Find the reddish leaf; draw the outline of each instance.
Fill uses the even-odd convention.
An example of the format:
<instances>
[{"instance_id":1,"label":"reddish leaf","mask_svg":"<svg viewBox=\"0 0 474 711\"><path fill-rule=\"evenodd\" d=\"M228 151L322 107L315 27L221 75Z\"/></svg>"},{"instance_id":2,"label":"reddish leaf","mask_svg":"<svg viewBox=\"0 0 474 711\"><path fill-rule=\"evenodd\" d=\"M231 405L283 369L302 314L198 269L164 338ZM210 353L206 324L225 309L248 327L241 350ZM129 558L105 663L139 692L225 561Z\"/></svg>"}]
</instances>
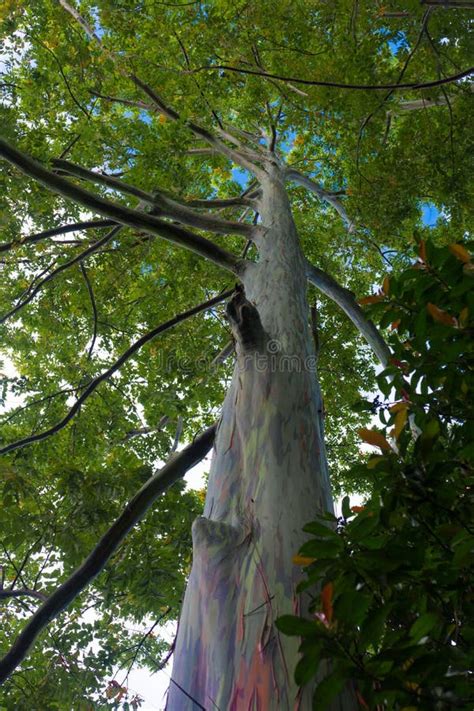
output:
<instances>
[{"instance_id":1,"label":"reddish leaf","mask_svg":"<svg viewBox=\"0 0 474 711\"><path fill-rule=\"evenodd\" d=\"M332 582L325 584L322 590L321 595L321 600L323 611L328 623L331 623L333 615L333 607L332 603L333 597L334 587Z\"/></svg>"},{"instance_id":2,"label":"reddish leaf","mask_svg":"<svg viewBox=\"0 0 474 711\"><path fill-rule=\"evenodd\" d=\"M383 450L387 450L390 451L391 449L390 445L384 436L380 433L376 431L364 428L358 429L358 434L361 439L372 446L376 446Z\"/></svg>"},{"instance_id":3,"label":"reddish leaf","mask_svg":"<svg viewBox=\"0 0 474 711\"><path fill-rule=\"evenodd\" d=\"M447 247L455 257L459 260L464 263L469 263L471 258L469 252L465 248L465 247L459 244L452 244Z\"/></svg>"},{"instance_id":4,"label":"reddish leaf","mask_svg":"<svg viewBox=\"0 0 474 711\"><path fill-rule=\"evenodd\" d=\"M457 325L457 320L451 315L445 311L441 309L434 304L429 301L426 308L428 312L434 320L447 326L453 327Z\"/></svg>"}]
</instances>

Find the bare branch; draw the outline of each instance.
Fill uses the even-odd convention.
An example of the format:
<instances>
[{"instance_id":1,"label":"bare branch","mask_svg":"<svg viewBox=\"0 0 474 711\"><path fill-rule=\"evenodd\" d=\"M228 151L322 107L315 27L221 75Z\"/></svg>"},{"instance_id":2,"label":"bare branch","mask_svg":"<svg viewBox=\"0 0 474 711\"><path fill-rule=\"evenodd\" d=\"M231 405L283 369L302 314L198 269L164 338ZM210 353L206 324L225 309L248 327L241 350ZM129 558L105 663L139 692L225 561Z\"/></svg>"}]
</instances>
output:
<instances>
[{"instance_id":1,"label":"bare branch","mask_svg":"<svg viewBox=\"0 0 474 711\"><path fill-rule=\"evenodd\" d=\"M235 234L242 235L249 238L261 229L242 222L233 222L206 215L202 215L189 207L175 201L157 191L154 195L155 202L162 215L170 217L185 224L216 233L225 234ZM229 204L229 201L216 201L222 207Z\"/></svg>"},{"instance_id":2,"label":"bare branch","mask_svg":"<svg viewBox=\"0 0 474 711\"><path fill-rule=\"evenodd\" d=\"M25 657L38 635L48 624L53 619L75 599L88 584L100 573L131 529L143 518L156 499L206 456L213 444L215 433L214 424L179 453L175 453L173 457L164 467L151 477L130 501L121 514L99 541L85 561L56 590L44 603L30 619L10 649L0 662L0 684L5 681Z\"/></svg>"},{"instance_id":3,"label":"bare branch","mask_svg":"<svg viewBox=\"0 0 474 711\"><path fill-rule=\"evenodd\" d=\"M58 174L66 174L71 175L93 182L104 184L120 192L131 195L148 204L153 205L154 201L152 195L136 187L114 177L106 174L92 171L65 160L57 159L53 159L52 164Z\"/></svg>"},{"instance_id":4,"label":"bare branch","mask_svg":"<svg viewBox=\"0 0 474 711\"><path fill-rule=\"evenodd\" d=\"M137 108L154 113L161 113L156 106L153 105L140 100L135 100L125 99L108 95L103 94L99 92L93 90L89 90L89 93L93 96L100 98L107 101Z\"/></svg>"},{"instance_id":5,"label":"bare branch","mask_svg":"<svg viewBox=\"0 0 474 711\"><path fill-rule=\"evenodd\" d=\"M400 102L399 104L394 106L388 113L392 115L394 114L429 108L436 106L446 106L449 102L450 95L446 94L432 99L426 99L422 98L417 100ZM467 87L470 92L474 92L474 82ZM456 99L455 94L451 98Z\"/></svg>"},{"instance_id":6,"label":"bare branch","mask_svg":"<svg viewBox=\"0 0 474 711\"><path fill-rule=\"evenodd\" d=\"M16 240L9 242L0 244L0 252L4 252L26 244L32 244L42 240L62 234L89 229L93 229L112 226L116 223L112 220L93 220L74 223L69 225L65 225L49 229L39 233L24 237L20 237Z\"/></svg>"},{"instance_id":7,"label":"bare branch","mask_svg":"<svg viewBox=\"0 0 474 711\"><path fill-rule=\"evenodd\" d=\"M152 194L148 193L113 176L89 170L81 166L62 160L56 159L52 162L59 172L68 174L94 182L106 185L123 193L129 194L154 207L158 206L162 208L161 216L168 216L178 219L179 209L187 209L191 207L216 208L239 205L253 205L252 201L243 197L217 200L208 200L182 201L176 196L167 191L159 190ZM231 222L216 220L215 224L216 228L212 231L227 232L231 233L236 227L238 233L241 227ZM191 220L202 218L198 213L193 213L187 223L192 224ZM201 226L206 229L210 229L207 223L212 224L208 222L195 226Z\"/></svg>"},{"instance_id":8,"label":"bare branch","mask_svg":"<svg viewBox=\"0 0 474 711\"><path fill-rule=\"evenodd\" d=\"M239 273L243 265L237 257L204 238L175 225L163 221L153 216L104 199L73 184L45 168L42 164L0 139L0 155L18 168L25 174L39 182L52 191L85 206L94 211L111 218L116 222L157 235L173 243L186 248L204 257L235 274Z\"/></svg>"},{"instance_id":9,"label":"bare branch","mask_svg":"<svg viewBox=\"0 0 474 711\"><path fill-rule=\"evenodd\" d=\"M253 199L242 196L240 197L231 198L201 199L194 199L186 201L186 205L192 207L208 209L221 209L231 207L245 206L255 208L255 202Z\"/></svg>"},{"instance_id":10,"label":"bare branch","mask_svg":"<svg viewBox=\"0 0 474 711\"><path fill-rule=\"evenodd\" d=\"M53 160L53 165L61 171L90 181L100 183L111 187L117 190L134 196L158 209L160 217L170 217L184 224L222 234L242 234L248 237L252 232L252 227L212 217L204 216L192 210L189 205L183 204L165 193L158 190L152 195L141 190L114 177L92 171L63 160Z\"/></svg>"},{"instance_id":11,"label":"bare branch","mask_svg":"<svg viewBox=\"0 0 474 711\"><path fill-rule=\"evenodd\" d=\"M313 266L306 261L308 281L312 284L333 301L343 310L363 336L374 352L384 367L388 364L391 354L387 345L376 327L371 321L367 319L363 311L356 301L354 294L349 290L343 287L332 277L322 270Z\"/></svg>"},{"instance_id":12,"label":"bare branch","mask_svg":"<svg viewBox=\"0 0 474 711\"><path fill-rule=\"evenodd\" d=\"M233 289L227 291L180 314L151 330L136 341L105 371L88 383L84 390L62 420L46 430L27 436L0 449L0 454L4 454L35 442L41 441L59 432L70 422L80 409L83 403L88 399L101 383L107 381L128 359L159 334L163 333L179 323L183 322L196 314L206 310L223 301L233 293Z\"/></svg>"},{"instance_id":13,"label":"bare branch","mask_svg":"<svg viewBox=\"0 0 474 711\"><path fill-rule=\"evenodd\" d=\"M470 67L463 71L448 77L428 82L412 82L396 84L348 84L330 81L314 80L304 79L273 74L271 73L223 65L211 65L192 70L193 72L206 71L228 71L243 74L258 76L268 80L273 80L313 86L321 86L337 88L344 90L361 90L384 91L389 89L398 90L404 89L417 90L431 88L458 81L474 73L474 66Z\"/></svg>"},{"instance_id":14,"label":"bare branch","mask_svg":"<svg viewBox=\"0 0 474 711\"><path fill-rule=\"evenodd\" d=\"M93 334L91 344L88 350L87 358L90 359L92 355L95 344L97 337L98 315L93 289L90 281L85 267L82 261L80 263L80 268L85 281L91 303L93 315Z\"/></svg>"},{"instance_id":15,"label":"bare branch","mask_svg":"<svg viewBox=\"0 0 474 711\"><path fill-rule=\"evenodd\" d=\"M294 169L290 168L285 173L286 179L290 180L306 188L315 194L316 194L319 199L331 205L341 217L350 233L354 230L354 223L350 220L344 207L339 199L332 193L325 190L313 180Z\"/></svg>"},{"instance_id":16,"label":"bare branch","mask_svg":"<svg viewBox=\"0 0 474 711\"><path fill-rule=\"evenodd\" d=\"M181 436L183 428L183 417L179 416L177 421L177 425L173 443L170 451L170 455L176 451L179 444L179 440Z\"/></svg>"}]
</instances>

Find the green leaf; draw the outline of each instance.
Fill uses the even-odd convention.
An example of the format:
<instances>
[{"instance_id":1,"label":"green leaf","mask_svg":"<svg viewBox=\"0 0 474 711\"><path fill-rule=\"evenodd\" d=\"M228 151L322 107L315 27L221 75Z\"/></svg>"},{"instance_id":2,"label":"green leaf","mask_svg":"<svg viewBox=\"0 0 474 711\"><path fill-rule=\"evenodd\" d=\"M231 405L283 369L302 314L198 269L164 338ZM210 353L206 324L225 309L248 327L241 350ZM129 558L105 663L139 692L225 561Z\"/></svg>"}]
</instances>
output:
<instances>
[{"instance_id":1,"label":"green leaf","mask_svg":"<svg viewBox=\"0 0 474 711\"><path fill-rule=\"evenodd\" d=\"M342 514L346 519L351 517L352 514L350 506L350 497L346 495L343 499L341 508L342 510Z\"/></svg>"},{"instance_id":2,"label":"green leaf","mask_svg":"<svg viewBox=\"0 0 474 711\"><path fill-rule=\"evenodd\" d=\"M334 615L336 619L354 628L361 625L371 604L371 596L361 592L354 590L353 591L345 592L338 596L334 606Z\"/></svg>"},{"instance_id":3,"label":"green leaf","mask_svg":"<svg viewBox=\"0 0 474 711\"><path fill-rule=\"evenodd\" d=\"M310 651L310 653L305 653L301 659L298 662L295 669L295 680L299 687L308 683L316 675L320 662L319 652L320 650L320 645L315 645Z\"/></svg>"},{"instance_id":4,"label":"green leaf","mask_svg":"<svg viewBox=\"0 0 474 711\"><path fill-rule=\"evenodd\" d=\"M439 618L436 614L432 613L425 613L418 618L413 624L410 629L409 634L412 639L417 642L422 638L428 634L439 622Z\"/></svg>"},{"instance_id":5,"label":"green leaf","mask_svg":"<svg viewBox=\"0 0 474 711\"><path fill-rule=\"evenodd\" d=\"M312 707L313 711L327 711L328 706L331 702L343 689L347 679L346 675L336 670L330 674L318 684L313 696L313 703Z\"/></svg>"},{"instance_id":6,"label":"green leaf","mask_svg":"<svg viewBox=\"0 0 474 711\"><path fill-rule=\"evenodd\" d=\"M319 538L337 539L338 535L333 529L318 522L314 521L307 524L303 527L303 531L310 533Z\"/></svg>"},{"instance_id":7,"label":"green leaf","mask_svg":"<svg viewBox=\"0 0 474 711\"><path fill-rule=\"evenodd\" d=\"M283 633L289 636L316 636L318 633L318 627L314 621L307 620L291 615L284 615L276 619L275 623L277 628Z\"/></svg>"}]
</instances>

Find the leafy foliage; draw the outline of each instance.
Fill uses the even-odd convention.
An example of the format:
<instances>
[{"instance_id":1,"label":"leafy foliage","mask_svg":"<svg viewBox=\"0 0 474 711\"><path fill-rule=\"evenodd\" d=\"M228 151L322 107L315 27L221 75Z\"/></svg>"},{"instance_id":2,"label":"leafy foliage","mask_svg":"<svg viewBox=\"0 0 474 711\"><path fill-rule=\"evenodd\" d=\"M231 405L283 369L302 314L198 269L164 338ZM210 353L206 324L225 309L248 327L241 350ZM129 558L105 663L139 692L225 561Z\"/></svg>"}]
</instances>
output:
<instances>
[{"instance_id":1,"label":"leafy foliage","mask_svg":"<svg viewBox=\"0 0 474 711\"><path fill-rule=\"evenodd\" d=\"M472 679L474 536L472 523L474 474L473 403L474 380L472 264L466 243L440 247L420 241L418 260L399 275L386 277L380 299L368 308L384 327L393 324L390 340L394 355L392 364L377 376L385 401L361 401L358 406L378 412L382 428L360 430L362 440L381 451L352 470L370 481L372 492L363 506L351 506L349 496L343 500L341 519L327 513L304 528L312 537L304 544L294 562L305 567L306 577L299 590L312 596L311 618L283 617L276 623L283 633L302 636L301 658L295 673L300 685L317 675L321 659L331 660L330 674L321 681L314 694L314 709L324 709L348 678L355 680L361 708L414 709L472 709L474 698Z\"/></svg>"},{"instance_id":2,"label":"leafy foliage","mask_svg":"<svg viewBox=\"0 0 474 711\"><path fill-rule=\"evenodd\" d=\"M425 81L469 65L469 15L465 12L426 11L417 0L405 1L406 16L388 17L394 3L377 3L225 0L165 3L148 0L86 0L74 3L101 38L104 50L89 39L56 0L5 0L0 3L0 31L2 40L0 120L3 136L45 163L62 156L89 169L114 174L146 191L161 188L185 199L238 196L248 176L222 157L192 155L184 119L198 117L203 126L215 126L218 120L244 130L266 129L277 119L280 155L332 191L339 192L357 229L350 234L331 209L299 187L288 190L306 256L360 296L369 292L389 258L397 272L399 251L420 224L420 205L429 199L451 219L440 218L444 242L463 232L473 214L468 185L474 155L468 117L470 90L467 81L423 92L346 92L312 85L299 90L287 83L203 68L220 62L296 76L368 83L398 80ZM34 587L48 594L78 564L157 463L168 456L181 419L185 440L214 419L224 393L231 366L208 367L230 337L219 307L144 347L89 399L71 425L53 438L4 458L0 472L2 566L6 586ZM7 359L1 374L2 439L5 444L55 424L64 415L72 399L138 337L163 321L233 284L215 266L129 228L113 241L49 282L25 308L1 325L1 352ZM175 488L129 538L121 553L44 638L27 665L5 687L3 703L9 708L86 708L92 697L105 706L119 703L105 682L112 667L126 661L138 637L129 629L137 620L157 619L171 605L170 617L176 617L190 558L190 523L201 508L200 495ZM92 217L71 201L57 197L3 164L0 179L1 244L13 242L13 249L1 253L0 317L7 313L41 278L102 237L99 227L33 243L24 239L43 230ZM373 364L352 327L337 309L310 289L309 299L317 302L320 337L319 371L325 398L328 451L335 489L358 490L370 480L371 471L355 475L350 467L357 455L356 430L368 424L370 410L350 411L349 403L374 385ZM2 599L1 649L7 649L36 600ZM159 114L126 76L130 68L180 109L182 120L174 123ZM150 637L138 661L155 669L165 652L163 643ZM421 98L440 103L427 110L404 111L402 103ZM241 236L213 237L238 255L244 246ZM131 196L113 194L127 207L135 204ZM92 605L95 619L85 622L81 615ZM111 196L107 188L96 186L98 195Z\"/></svg>"}]
</instances>

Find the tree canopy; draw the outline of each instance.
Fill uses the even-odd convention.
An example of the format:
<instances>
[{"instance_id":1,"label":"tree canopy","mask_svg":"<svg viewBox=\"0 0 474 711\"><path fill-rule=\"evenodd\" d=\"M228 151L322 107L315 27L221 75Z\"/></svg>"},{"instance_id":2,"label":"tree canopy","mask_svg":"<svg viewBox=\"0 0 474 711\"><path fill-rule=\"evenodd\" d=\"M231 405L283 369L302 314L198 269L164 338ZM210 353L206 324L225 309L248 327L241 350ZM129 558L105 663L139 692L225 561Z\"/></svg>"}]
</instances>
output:
<instances>
[{"instance_id":1,"label":"tree canopy","mask_svg":"<svg viewBox=\"0 0 474 711\"><path fill-rule=\"evenodd\" d=\"M458 243L472 220L472 138L468 118L472 94L469 74L472 55L468 9L411 0L404 3L314 2L166 2L120 0L69 4L61 0L5 1L1 6L2 41L0 118L3 139L73 187L69 197L52 192L8 163L2 163L0 205L2 282L0 286L1 352L6 361L2 376L2 448L53 428L75 407L68 425L42 440L4 453L0 466L1 520L1 591L27 590L28 596L3 596L1 647L5 652L37 603L77 567L159 463L216 419L233 364L219 355L231 339L220 302L158 335L146 337L175 316L234 288L234 268L245 249L253 257L245 235L254 218L245 208L253 187L246 165L258 148L247 133L275 138L281 159L313 181L311 193L298 180L288 189L306 258L363 299L388 269L396 274L407 264L406 248L430 229L435 242ZM109 566L43 636L24 667L4 687L4 707L89 708L92 699L112 708L120 703L107 684L113 668L138 663L157 669L166 657L169 647L158 637L134 630L138 621L176 618L190 561L190 524L202 507L203 495L177 484L130 534ZM370 486L348 467L358 456L357 429L368 424L369 412L350 409L359 392L375 387L374 361L369 349L337 306L310 285L309 300L316 306L320 376L325 400L327 443L335 490L349 492ZM118 229L113 218L76 199L80 191L141 212L150 227L165 215L168 237L161 239L134 222ZM200 242L189 252L172 243L179 228L172 222L174 197L199 210ZM215 219L235 223L230 234L221 235L199 200L224 200ZM228 261L228 270L201 257L211 239ZM228 148L228 156L217 153L205 138L211 128ZM230 151L232 130L246 145L238 160ZM421 216L429 205L437 209L436 227L428 228ZM93 382L97 385L86 400L77 403ZM113 365L132 350L114 371Z\"/></svg>"}]
</instances>

